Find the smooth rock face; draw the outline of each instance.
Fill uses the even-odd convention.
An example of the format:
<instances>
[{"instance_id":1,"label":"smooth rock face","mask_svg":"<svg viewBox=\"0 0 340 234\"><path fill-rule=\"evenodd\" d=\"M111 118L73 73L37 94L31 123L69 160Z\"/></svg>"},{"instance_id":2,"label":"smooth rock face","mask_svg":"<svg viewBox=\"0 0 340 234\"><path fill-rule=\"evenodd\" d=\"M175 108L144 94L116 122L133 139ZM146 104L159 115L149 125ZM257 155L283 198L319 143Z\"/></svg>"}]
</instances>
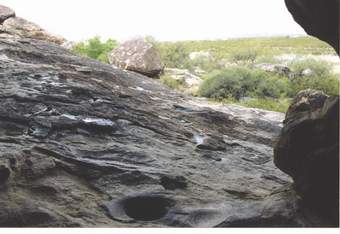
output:
<instances>
[{"instance_id":1,"label":"smooth rock face","mask_svg":"<svg viewBox=\"0 0 340 234\"><path fill-rule=\"evenodd\" d=\"M143 38L132 39L121 44L109 55L109 59L110 63L116 66L127 70L134 71L147 76L152 77L158 77L161 73L163 71L164 65L162 64L160 56L158 52L151 43L148 42Z\"/></svg>"},{"instance_id":2,"label":"smooth rock face","mask_svg":"<svg viewBox=\"0 0 340 234\"><path fill-rule=\"evenodd\" d=\"M2 33L0 37L0 179L0 226L158 227L300 226L324 226L328 223L299 206L299 199L291 188L291 179L273 165L272 147L280 131L284 114L230 105L212 104L203 99L190 98L169 90L158 82L135 73L114 68L96 61L76 56L67 50L53 43L17 37Z\"/></svg>"},{"instance_id":3,"label":"smooth rock face","mask_svg":"<svg viewBox=\"0 0 340 234\"><path fill-rule=\"evenodd\" d=\"M11 17L14 17L15 16L15 12L11 9L5 6L1 5L0 6L0 24L7 19Z\"/></svg>"},{"instance_id":4,"label":"smooth rock face","mask_svg":"<svg viewBox=\"0 0 340 234\"><path fill-rule=\"evenodd\" d=\"M339 0L285 0L286 6L293 16L296 22L300 24L308 34L316 37L330 44L337 52L339 55L339 32L340 28L339 21Z\"/></svg>"},{"instance_id":5,"label":"smooth rock face","mask_svg":"<svg viewBox=\"0 0 340 234\"><path fill-rule=\"evenodd\" d=\"M323 217L327 220L331 226L339 226L339 212L339 97L328 97L321 92L310 90L300 92L294 101L287 114L284 127L279 140L275 148L275 164L282 170L293 177L295 189L302 196L302 204Z\"/></svg>"},{"instance_id":6,"label":"smooth rock face","mask_svg":"<svg viewBox=\"0 0 340 234\"><path fill-rule=\"evenodd\" d=\"M52 34L46 31L39 26L22 18L18 17L11 17L3 22L2 25L2 31L25 38L31 38L40 40L49 41L60 45L64 43L65 39L61 37Z\"/></svg>"}]
</instances>

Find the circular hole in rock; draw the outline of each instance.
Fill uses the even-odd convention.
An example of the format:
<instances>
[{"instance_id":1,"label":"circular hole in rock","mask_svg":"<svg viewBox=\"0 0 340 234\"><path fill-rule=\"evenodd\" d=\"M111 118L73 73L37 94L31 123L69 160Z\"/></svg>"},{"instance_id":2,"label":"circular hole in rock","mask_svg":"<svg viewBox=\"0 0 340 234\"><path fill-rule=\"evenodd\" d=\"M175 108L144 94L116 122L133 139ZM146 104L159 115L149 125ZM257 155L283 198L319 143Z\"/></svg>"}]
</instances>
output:
<instances>
[{"instance_id":1,"label":"circular hole in rock","mask_svg":"<svg viewBox=\"0 0 340 234\"><path fill-rule=\"evenodd\" d=\"M0 185L5 183L8 179L10 175L10 171L6 166L2 165L0 165Z\"/></svg>"},{"instance_id":2,"label":"circular hole in rock","mask_svg":"<svg viewBox=\"0 0 340 234\"><path fill-rule=\"evenodd\" d=\"M165 198L161 196L137 196L139 197L135 197L129 198L125 200L123 205L125 213L130 217L136 220L146 221L150 221L159 219L163 217L167 214L169 207L171 207L173 203L173 201L167 198Z\"/></svg>"}]
</instances>

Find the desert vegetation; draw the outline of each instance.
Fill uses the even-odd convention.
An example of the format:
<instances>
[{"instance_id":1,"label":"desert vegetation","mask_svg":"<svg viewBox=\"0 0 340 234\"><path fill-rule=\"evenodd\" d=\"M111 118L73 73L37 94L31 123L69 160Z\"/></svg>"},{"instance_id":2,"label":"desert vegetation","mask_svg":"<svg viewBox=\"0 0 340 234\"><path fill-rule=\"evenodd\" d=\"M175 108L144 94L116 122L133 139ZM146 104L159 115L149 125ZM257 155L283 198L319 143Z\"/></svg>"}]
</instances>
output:
<instances>
[{"instance_id":1,"label":"desert vegetation","mask_svg":"<svg viewBox=\"0 0 340 234\"><path fill-rule=\"evenodd\" d=\"M109 39L103 42L100 37L96 36L96 37L89 39L88 40L76 43L73 47L73 51L78 54L84 56L98 60L105 63L109 63L108 54L109 53L117 46L117 42L113 39Z\"/></svg>"},{"instance_id":2,"label":"desert vegetation","mask_svg":"<svg viewBox=\"0 0 340 234\"><path fill-rule=\"evenodd\" d=\"M282 112L286 111L293 97L301 90L310 88L320 90L330 95L339 95L339 74L332 72L334 64L317 58L324 55L335 55L333 49L323 42L311 37L297 37L293 38L287 37L235 39L228 40L202 41L160 42L151 37L145 39L158 49L165 67L170 68L182 69L202 79L200 86L192 92L190 90L190 95L205 97L218 102L234 103L245 106L277 111ZM78 43L72 48L76 53L108 63L108 53L117 46L117 42L111 39L102 42L98 36L86 41ZM181 91L186 89L184 80L174 78L169 74L164 73L159 81L173 89ZM285 71L263 69L262 65L268 65L272 66L279 64L284 67ZM285 56L289 58L281 58Z\"/></svg>"}]
</instances>

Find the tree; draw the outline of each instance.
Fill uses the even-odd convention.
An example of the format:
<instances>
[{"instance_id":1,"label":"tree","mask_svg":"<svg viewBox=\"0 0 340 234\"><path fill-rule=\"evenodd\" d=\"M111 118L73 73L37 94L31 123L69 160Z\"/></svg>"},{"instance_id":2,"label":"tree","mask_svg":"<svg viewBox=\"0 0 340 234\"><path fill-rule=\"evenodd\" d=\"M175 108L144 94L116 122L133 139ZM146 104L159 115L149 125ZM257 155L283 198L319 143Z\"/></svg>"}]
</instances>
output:
<instances>
[{"instance_id":1,"label":"tree","mask_svg":"<svg viewBox=\"0 0 340 234\"><path fill-rule=\"evenodd\" d=\"M114 39L109 39L105 42L101 41L100 37L96 36L96 37L89 39L84 42L80 42L76 44L73 48L73 51L78 54L84 56L98 60L105 63L109 63L108 57L108 53L110 53L117 45L117 41L113 40Z\"/></svg>"}]
</instances>

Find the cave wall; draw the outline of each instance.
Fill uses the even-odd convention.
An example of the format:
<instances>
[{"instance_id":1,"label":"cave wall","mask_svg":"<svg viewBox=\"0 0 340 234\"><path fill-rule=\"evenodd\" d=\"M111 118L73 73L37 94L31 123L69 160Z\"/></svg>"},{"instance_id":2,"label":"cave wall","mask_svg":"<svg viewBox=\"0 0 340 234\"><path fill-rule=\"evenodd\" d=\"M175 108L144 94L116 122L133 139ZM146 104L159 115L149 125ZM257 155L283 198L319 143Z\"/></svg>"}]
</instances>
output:
<instances>
[{"instance_id":1,"label":"cave wall","mask_svg":"<svg viewBox=\"0 0 340 234\"><path fill-rule=\"evenodd\" d=\"M339 0L285 0L286 5L296 22L300 24L309 35L314 36L330 44L337 52L339 55Z\"/></svg>"},{"instance_id":2,"label":"cave wall","mask_svg":"<svg viewBox=\"0 0 340 234\"><path fill-rule=\"evenodd\" d=\"M294 189L301 196L300 207L305 210L308 210L319 217L323 217L331 226L339 227L339 96L334 97L330 97L319 91L311 90L303 90L295 98L287 113L284 122L284 126L274 150L274 162L277 167L291 176L294 181ZM339 0L285 0L287 7L292 14L295 20L304 28L307 33L320 39L328 43L339 53Z\"/></svg>"}]
</instances>

